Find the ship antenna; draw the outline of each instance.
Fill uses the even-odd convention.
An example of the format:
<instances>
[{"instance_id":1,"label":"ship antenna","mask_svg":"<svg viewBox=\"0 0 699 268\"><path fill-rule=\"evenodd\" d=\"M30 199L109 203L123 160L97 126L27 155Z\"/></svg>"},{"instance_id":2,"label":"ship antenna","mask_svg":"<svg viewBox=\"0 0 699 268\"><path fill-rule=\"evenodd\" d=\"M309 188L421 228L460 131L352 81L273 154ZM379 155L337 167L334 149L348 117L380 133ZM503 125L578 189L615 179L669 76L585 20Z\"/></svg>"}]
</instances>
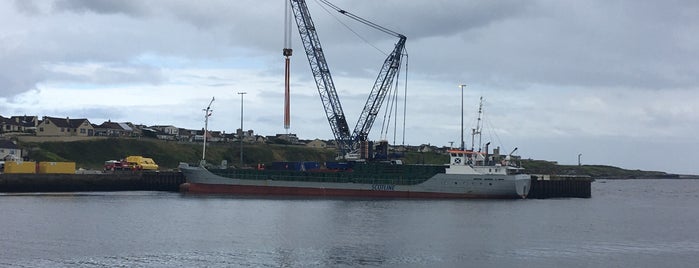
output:
<instances>
[{"instance_id":1,"label":"ship antenna","mask_svg":"<svg viewBox=\"0 0 699 268\"><path fill-rule=\"evenodd\" d=\"M211 108L212 103L216 99L213 96L208 106L204 109L203 110L205 113L205 124L203 140L203 147L201 163L203 165L205 164L205 160L206 144L208 132L208 119L211 115L213 111Z\"/></svg>"}]
</instances>

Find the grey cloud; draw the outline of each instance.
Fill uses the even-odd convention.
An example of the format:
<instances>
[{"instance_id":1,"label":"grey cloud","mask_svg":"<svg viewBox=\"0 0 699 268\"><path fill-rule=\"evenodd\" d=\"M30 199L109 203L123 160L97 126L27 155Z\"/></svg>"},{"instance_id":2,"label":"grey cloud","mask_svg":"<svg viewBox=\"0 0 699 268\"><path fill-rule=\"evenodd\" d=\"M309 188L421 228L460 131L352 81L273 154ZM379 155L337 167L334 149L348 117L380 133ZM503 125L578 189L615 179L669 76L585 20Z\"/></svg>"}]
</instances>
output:
<instances>
[{"instance_id":1,"label":"grey cloud","mask_svg":"<svg viewBox=\"0 0 699 268\"><path fill-rule=\"evenodd\" d=\"M87 118L91 123L96 124L100 124L105 121L110 120L118 122L123 122L122 119L127 118L126 120L132 116L131 112L126 112L122 109L106 107L88 107L90 108L67 109L62 109L59 111L47 111L46 116L65 116L73 118ZM115 99L115 101L119 101L119 99Z\"/></svg>"},{"instance_id":2,"label":"grey cloud","mask_svg":"<svg viewBox=\"0 0 699 268\"><path fill-rule=\"evenodd\" d=\"M33 15L40 14L41 10L37 3L33 0L14 0L14 5L18 11L19 11L26 14Z\"/></svg>"},{"instance_id":3,"label":"grey cloud","mask_svg":"<svg viewBox=\"0 0 699 268\"><path fill-rule=\"evenodd\" d=\"M0 97L11 96L30 90L35 89L36 81L40 81L45 78L45 74L40 70L32 66L20 65L14 65L4 62L0 64L0 69L3 70L0 74Z\"/></svg>"},{"instance_id":4,"label":"grey cloud","mask_svg":"<svg viewBox=\"0 0 699 268\"><path fill-rule=\"evenodd\" d=\"M620 1L616 2L500 1L493 2L449 1L356 1L335 1L338 6L408 36L411 77L476 81L507 88L533 84L557 86L632 87L642 88L693 87L699 82L699 62L692 60L699 57L698 5L680 1L668 5L654 2ZM282 2L258 1L158 1L56 0L52 6L54 11L103 15L122 14L127 16L78 16L69 21L63 16L46 15L44 19L56 26L43 28L37 26L30 20L16 22L17 27L34 30L25 44L6 53L20 55L8 60L8 56L3 56L2 95L12 94L29 89L48 76L39 66L45 63L76 63L97 62L125 64L144 53L194 60L238 56L256 56L258 60L267 60L281 54L283 9ZM385 56L370 48L340 26L313 2L309 1L330 66L334 74L373 80ZM295 77L309 77L306 59L300 48L298 33L294 30L292 39L296 50L292 62ZM395 41L390 37L367 33L369 41L386 51L391 49ZM15 9L25 13L41 11L40 2L16 0ZM65 26L80 19L80 25ZM104 77L101 81L113 79Z\"/></svg>"},{"instance_id":5,"label":"grey cloud","mask_svg":"<svg viewBox=\"0 0 699 268\"><path fill-rule=\"evenodd\" d=\"M426 70L420 74L463 78L471 81L481 81L492 85L507 86L534 84L564 86L625 87L643 88L694 87L699 81L699 62L687 59L699 58L697 46L688 46L687 43L696 43L699 30L696 21L686 14L698 14L696 7L670 6L660 3L663 7L623 2L618 6L596 2L550 3L542 0L543 4L529 6L524 13L501 20L496 20L483 27L461 32L455 37L443 36L429 42L421 40L408 44L412 49L413 67ZM442 74L433 71L443 69ZM653 13L660 8L663 12Z\"/></svg>"},{"instance_id":6,"label":"grey cloud","mask_svg":"<svg viewBox=\"0 0 699 268\"><path fill-rule=\"evenodd\" d=\"M102 14L123 14L133 16L141 16L147 14L147 1L129 0L111 1L113 0L56 0L53 6L55 10L59 11L82 12L92 12Z\"/></svg>"},{"instance_id":7,"label":"grey cloud","mask_svg":"<svg viewBox=\"0 0 699 268\"><path fill-rule=\"evenodd\" d=\"M147 66L141 66L127 65L121 66L99 65L89 72L78 74L63 71L59 68L54 68L54 70L48 72L48 79L58 82L68 82L84 84L101 85L140 84L138 83L159 84L165 80L160 69Z\"/></svg>"}]
</instances>

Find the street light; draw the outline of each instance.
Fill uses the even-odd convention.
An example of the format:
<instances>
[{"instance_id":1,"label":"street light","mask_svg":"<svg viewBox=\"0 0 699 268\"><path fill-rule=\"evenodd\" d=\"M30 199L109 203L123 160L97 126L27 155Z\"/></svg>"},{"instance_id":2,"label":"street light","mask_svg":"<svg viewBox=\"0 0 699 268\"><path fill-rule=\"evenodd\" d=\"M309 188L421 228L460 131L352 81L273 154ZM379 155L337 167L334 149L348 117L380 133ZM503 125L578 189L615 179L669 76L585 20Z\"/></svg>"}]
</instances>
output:
<instances>
[{"instance_id":1,"label":"street light","mask_svg":"<svg viewBox=\"0 0 699 268\"><path fill-rule=\"evenodd\" d=\"M237 95L238 93L241 97L241 118L240 122L241 124L240 128L241 130L241 134L239 138L240 140L240 166L242 169L243 165L243 138L244 134L243 125L243 103L244 95L248 93L244 92L238 92Z\"/></svg>"},{"instance_id":2,"label":"street light","mask_svg":"<svg viewBox=\"0 0 699 268\"><path fill-rule=\"evenodd\" d=\"M464 103L463 98L464 100L463 94L464 96L464 92L463 88L467 85L464 84L459 85L459 86L461 89L461 142L460 149L463 150L464 150L465 145L464 142L464 111Z\"/></svg>"},{"instance_id":3,"label":"street light","mask_svg":"<svg viewBox=\"0 0 699 268\"><path fill-rule=\"evenodd\" d=\"M582 154L580 154L582 153L578 154L578 166L581 166L581 158Z\"/></svg>"}]
</instances>

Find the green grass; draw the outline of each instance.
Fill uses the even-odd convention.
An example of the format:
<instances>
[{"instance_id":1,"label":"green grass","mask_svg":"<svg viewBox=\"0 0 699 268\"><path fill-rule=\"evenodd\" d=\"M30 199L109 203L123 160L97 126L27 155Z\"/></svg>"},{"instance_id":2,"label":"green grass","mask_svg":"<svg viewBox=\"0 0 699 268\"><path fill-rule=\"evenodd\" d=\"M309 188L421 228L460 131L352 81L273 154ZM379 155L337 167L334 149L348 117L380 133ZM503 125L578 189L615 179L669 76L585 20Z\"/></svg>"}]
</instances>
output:
<instances>
[{"instance_id":1,"label":"green grass","mask_svg":"<svg viewBox=\"0 0 699 268\"><path fill-rule=\"evenodd\" d=\"M196 163L202 158L202 144L169 142L145 138L139 139L110 139L86 141L26 143L19 145L29 152L29 157L35 161L68 161L75 162L78 167L89 169L101 169L105 161L122 159L130 155L139 155L152 158L164 169L175 168L181 162ZM277 161L326 161L334 159L334 151L326 149L307 148L302 146L255 144L243 144L243 164L253 166L259 163L267 163ZM236 166L240 161L240 144L226 144L212 143L207 145L206 158L209 163L220 163L223 159Z\"/></svg>"}]
</instances>

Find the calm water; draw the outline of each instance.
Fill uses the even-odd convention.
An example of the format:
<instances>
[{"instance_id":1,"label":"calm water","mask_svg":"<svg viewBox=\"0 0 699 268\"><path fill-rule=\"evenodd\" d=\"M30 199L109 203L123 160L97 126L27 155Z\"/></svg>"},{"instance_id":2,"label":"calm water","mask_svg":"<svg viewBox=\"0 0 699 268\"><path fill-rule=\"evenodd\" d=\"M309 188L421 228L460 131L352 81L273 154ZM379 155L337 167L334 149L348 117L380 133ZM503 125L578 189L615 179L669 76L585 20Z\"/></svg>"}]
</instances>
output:
<instances>
[{"instance_id":1,"label":"calm water","mask_svg":"<svg viewBox=\"0 0 699 268\"><path fill-rule=\"evenodd\" d=\"M212 267L533 267L696 267L699 262L699 180L596 181L593 185L593 199L581 199L450 201L428 200L345 200L269 199L182 196L176 193L150 192L132 192L0 195L0 267L100 267L104 266L143 267L205 266Z\"/></svg>"}]
</instances>

